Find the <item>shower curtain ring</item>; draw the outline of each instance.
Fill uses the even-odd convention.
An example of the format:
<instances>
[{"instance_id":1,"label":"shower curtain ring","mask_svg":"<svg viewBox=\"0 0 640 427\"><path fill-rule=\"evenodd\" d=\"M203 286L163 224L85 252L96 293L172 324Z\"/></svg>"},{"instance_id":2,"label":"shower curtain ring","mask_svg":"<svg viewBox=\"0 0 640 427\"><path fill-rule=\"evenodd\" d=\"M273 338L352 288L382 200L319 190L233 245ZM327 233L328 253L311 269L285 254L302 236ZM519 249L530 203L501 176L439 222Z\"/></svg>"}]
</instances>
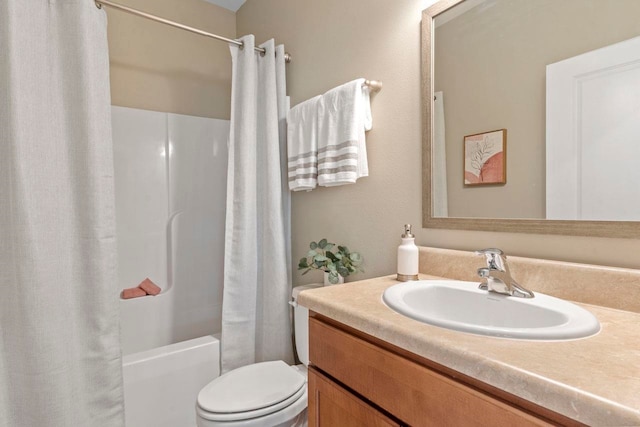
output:
<instances>
[{"instance_id":1,"label":"shower curtain ring","mask_svg":"<svg viewBox=\"0 0 640 427\"><path fill-rule=\"evenodd\" d=\"M102 9L102 4L100 3L98 2L100 1L94 0L94 3L98 9Z\"/></svg>"}]
</instances>

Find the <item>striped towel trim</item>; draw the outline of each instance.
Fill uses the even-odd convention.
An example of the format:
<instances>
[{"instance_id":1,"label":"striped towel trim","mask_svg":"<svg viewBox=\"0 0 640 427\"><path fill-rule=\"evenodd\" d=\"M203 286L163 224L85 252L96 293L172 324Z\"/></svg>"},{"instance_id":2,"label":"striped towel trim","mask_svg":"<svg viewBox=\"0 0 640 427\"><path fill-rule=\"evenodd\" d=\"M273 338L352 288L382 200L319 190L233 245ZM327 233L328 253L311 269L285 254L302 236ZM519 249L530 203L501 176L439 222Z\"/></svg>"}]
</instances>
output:
<instances>
[{"instance_id":1,"label":"striped towel trim","mask_svg":"<svg viewBox=\"0 0 640 427\"><path fill-rule=\"evenodd\" d=\"M318 163L316 151L311 151L293 156L288 159L288 179L290 191L309 191L315 188L317 184L317 169Z\"/></svg>"},{"instance_id":2,"label":"striped towel trim","mask_svg":"<svg viewBox=\"0 0 640 427\"><path fill-rule=\"evenodd\" d=\"M350 183L355 183L358 177L358 141L346 141L339 144L325 146L318 150L318 184L328 186Z\"/></svg>"}]
</instances>

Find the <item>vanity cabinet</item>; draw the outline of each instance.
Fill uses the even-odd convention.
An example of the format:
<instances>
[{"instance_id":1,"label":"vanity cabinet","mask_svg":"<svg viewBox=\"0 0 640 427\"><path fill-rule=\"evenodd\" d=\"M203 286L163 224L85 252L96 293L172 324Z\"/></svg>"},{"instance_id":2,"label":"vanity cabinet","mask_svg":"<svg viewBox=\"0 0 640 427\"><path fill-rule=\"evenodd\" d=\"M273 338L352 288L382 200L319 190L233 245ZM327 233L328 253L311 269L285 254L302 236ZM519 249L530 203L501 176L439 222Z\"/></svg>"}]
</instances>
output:
<instances>
[{"instance_id":1,"label":"vanity cabinet","mask_svg":"<svg viewBox=\"0 0 640 427\"><path fill-rule=\"evenodd\" d=\"M357 426L395 426L400 425L423 426L519 426L581 425L575 421L454 371L414 354L312 312L309 321L310 342L309 397L309 423L310 427Z\"/></svg>"},{"instance_id":2,"label":"vanity cabinet","mask_svg":"<svg viewBox=\"0 0 640 427\"><path fill-rule=\"evenodd\" d=\"M313 395L309 394L309 415L310 425L352 427L362 426L373 427L383 427L402 426L400 424L322 374L313 368L310 368L308 374L308 383L309 391L313 390Z\"/></svg>"}]
</instances>

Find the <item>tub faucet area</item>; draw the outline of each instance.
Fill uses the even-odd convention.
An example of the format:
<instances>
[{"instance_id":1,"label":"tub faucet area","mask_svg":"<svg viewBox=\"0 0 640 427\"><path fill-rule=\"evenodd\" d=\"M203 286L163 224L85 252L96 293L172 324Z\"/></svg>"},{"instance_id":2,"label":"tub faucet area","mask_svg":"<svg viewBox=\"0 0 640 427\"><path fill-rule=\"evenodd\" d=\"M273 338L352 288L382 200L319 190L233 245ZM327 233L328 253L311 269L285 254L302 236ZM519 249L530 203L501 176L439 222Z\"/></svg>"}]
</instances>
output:
<instances>
[{"instance_id":1,"label":"tub faucet area","mask_svg":"<svg viewBox=\"0 0 640 427\"><path fill-rule=\"evenodd\" d=\"M506 256L502 250L495 248L488 248L474 252L478 255L484 255L488 267L478 268L477 275L483 279L478 288L488 291L523 298L534 298L534 293L518 284L511 275Z\"/></svg>"}]
</instances>

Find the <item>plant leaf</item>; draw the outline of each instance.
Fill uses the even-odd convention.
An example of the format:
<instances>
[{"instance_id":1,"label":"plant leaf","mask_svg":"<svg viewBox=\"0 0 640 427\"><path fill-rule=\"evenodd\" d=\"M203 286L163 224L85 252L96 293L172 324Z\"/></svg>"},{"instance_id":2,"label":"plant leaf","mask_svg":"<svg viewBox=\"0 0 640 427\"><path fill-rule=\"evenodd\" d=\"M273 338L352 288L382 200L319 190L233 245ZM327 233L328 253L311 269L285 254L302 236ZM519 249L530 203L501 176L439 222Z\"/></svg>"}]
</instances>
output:
<instances>
[{"instance_id":1,"label":"plant leaf","mask_svg":"<svg viewBox=\"0 0 640 427\"><path fill-rule=\"evenodd\" d=\"M318 244L314 241L313 240L310 244L310 248L313 250L315 250L318 246Z\"/></svg>"},{"instance_id":2,"label":"plant leaf","mask_svg":"<svg viewBox=\"0 0 640 427\"><path fill-rule=\"evenodd\" d=\"M335 245L336 244L331 243L327 243L324 249L327 251L331 250Z\"/></svg>"},{"instance_id":3,"label":"plant leaf","mask_svg":"<svg viewBox=\"0 0 640 427\"><path fill-rule=\"evenodd\" d=\"M320 254L316 255L315 258L314 258L316 262L323 262L328 260L328 257L327 257L323 255Z\"/></svg>"},{"instance_id":4,"label":"plant leaf","mask_svg":"<svg viewBox=\"0 0 640 427\"><path fill-rule=\"evenodd\" d=\"M319 253L315 250L309 250L307 253L307 257L314 257Z\"/></svg>"},{"instance_id":5,"label":"plant leaf","mask_svg":"<svg viewBox=\"0 0 640 427\"><path fill-rule=\"evenodd\" d=\"M318 244L319 248L324 250L328 242L327 243L327 239L324 238L320 240Z\"/></svg>"},{"instance_id":6,"label":"plant leaf","mask_svg":"<svg viewBox=\"0 0 640 427\"><path fill-rule=\"evenodd\" d=\"M346 267L340 266L338 266L337 270L339 274L343 276L344 277L346 277L350 275L350 271Z\"/></svg>"},{"instance_id":7,"label":"plant leaf","mask_svg":"<svg viewBox=\"0 0 640 427\"><path fill-rule=\"evenodd\" d=\"M326 252L326 257L333 261L333 262L338 261L338 259L334 253L330 252Z\"/></svg>"}]
</instances>

